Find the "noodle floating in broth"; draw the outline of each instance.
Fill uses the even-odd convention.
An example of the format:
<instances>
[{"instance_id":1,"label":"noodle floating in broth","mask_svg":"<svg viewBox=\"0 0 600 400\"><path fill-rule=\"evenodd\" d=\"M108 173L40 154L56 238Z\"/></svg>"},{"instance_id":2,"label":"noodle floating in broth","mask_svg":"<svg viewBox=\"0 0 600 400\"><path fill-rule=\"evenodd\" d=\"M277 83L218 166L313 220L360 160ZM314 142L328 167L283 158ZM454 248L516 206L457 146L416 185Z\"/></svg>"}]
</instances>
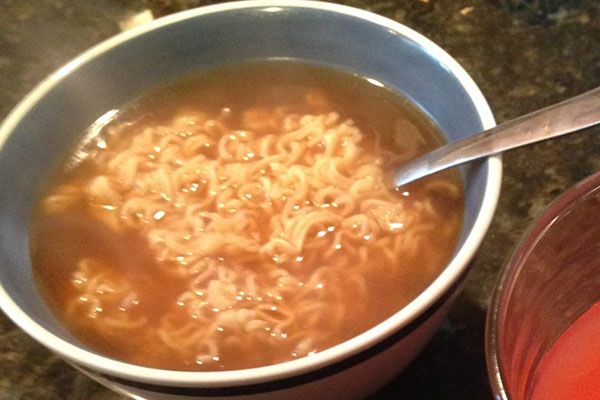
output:
<instances>
[{"instance_id":1,"label":"noodle floating in broth","mask_svg":"<svg viewBox=\"0 0 600 400\"><path fill-rule=\"evenodd\" d=\"M393 191L387 185L387 173L399 164L441 145L437 128L410 103L373 81L332 69L281 61L271 61L217 68L158 89L126 107L102 129L92 127L87 138L51 178L39 202L31 230L31 254L37 286L53 312L81 342L109 357L140 365L173 370L212 371L260 367L312 355L368 330L408 304L435 279L453 255L462 222L463 194L457 174L448 171Z\"/></svg>"}]
</instances>

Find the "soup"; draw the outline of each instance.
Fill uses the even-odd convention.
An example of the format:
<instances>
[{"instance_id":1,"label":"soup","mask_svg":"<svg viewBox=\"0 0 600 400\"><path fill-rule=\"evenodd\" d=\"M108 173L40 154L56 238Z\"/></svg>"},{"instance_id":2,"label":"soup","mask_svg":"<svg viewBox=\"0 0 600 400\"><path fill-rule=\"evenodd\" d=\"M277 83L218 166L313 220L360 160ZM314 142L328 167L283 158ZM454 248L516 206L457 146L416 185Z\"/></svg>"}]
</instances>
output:
<instances>
[{"instance_id":1,"label":"soup","mask_svg":"<svg viewBox=\"0 0 600 400\"><path fill-rule=\"evenodd\" d=\"M382 86L379 82L329 68L284 61L267 61L217 68L155 90L117 112L112 110L99 120L48 181L31 226L31 253L36 284L51 310L82 343L110 357L135 364L172 370L211 371L241 369L269 365L309 356L358 335L393 315L425 289L451 259L460 232L464 199L456 172L445 172L393 191L387 181L391 168L442 144L436 126L408 101Z\"/></svg>"}]
</instances>

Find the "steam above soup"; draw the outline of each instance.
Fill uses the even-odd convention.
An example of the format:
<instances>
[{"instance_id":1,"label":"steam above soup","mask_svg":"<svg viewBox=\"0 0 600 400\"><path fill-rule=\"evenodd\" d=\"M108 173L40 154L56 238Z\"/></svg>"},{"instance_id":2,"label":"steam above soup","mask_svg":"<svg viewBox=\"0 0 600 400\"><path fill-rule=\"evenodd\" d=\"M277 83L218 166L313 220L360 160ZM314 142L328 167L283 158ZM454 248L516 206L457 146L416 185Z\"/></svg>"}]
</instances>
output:
<instances>
[{"instance_id":1,"label":"steam above soup","mask_svg":"<svg viewBox=\"0 0 600 400\"><path fill-rule=\"evenodd\" d=\"M441 144L435 126L406 100L360 77L331 69L280 61L218 68L155 90L123 109L111 123L89 136L49 180L31 227L32 261L38 287L52 310L77 338L99 352L130 363L166 369L204 371L241 369L268 365L308 356L340 343L375 326L410 302L434 280L452 256L462 221L463 197L457 176L447 172L396 191L388 189L386 177L393 167Z\"/></svg>"}]
</instances>

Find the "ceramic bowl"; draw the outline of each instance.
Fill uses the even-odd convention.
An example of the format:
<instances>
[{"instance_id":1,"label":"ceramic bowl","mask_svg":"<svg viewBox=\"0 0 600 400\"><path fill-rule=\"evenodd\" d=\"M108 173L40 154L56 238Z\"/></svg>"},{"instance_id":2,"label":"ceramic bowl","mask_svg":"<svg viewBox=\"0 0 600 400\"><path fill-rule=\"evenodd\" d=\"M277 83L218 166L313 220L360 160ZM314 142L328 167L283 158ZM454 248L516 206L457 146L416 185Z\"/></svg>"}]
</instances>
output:
<instances>
[{"instance_id":1,"label":"ceramic bowl","mask_svg":"<svg viewBox=\"0 0 600 400\"><path fill-rule=\"evenodd\" d=\"M33 283L28 248L28 223L42 183L57 161L91 123L109 110L127 103L153 87L186 74L219 65L269 58L287 58L339 68L374 79L408 97L436 122L451 142L495 125L492 114L482 94L467 73L445 52L423 36L391 20L357 9L327 3L294 1L249 1L210 6L172 15L119 35L94 47L60 69L35 88L11 113L0 128L0 265L0 306L11 319L32 337L96 380L124 394L137 398L167 399L202 398L358 398L366 396L398 374L421 350L445 315L464 278L468 265L488 227L496 206L501 178L501 161L497 156L461 168L466 186L466 211L460 240L452 260L438 278L415 300L379 325L348 341L310 357L272 366L227 372L180 372L141 367L110 359L80 344L56 319L41 300Z\"/></svg>"},{"instance_id":2,"label":"ceramic bowl","mask_svg":"<svg viewBox=\"0 0 600 400\"><path fill-rule=\"evenodd\" d=\"M600 218L600 173L596 173L576 185L558 198L529 229L520 241L500 275L488 314L486 328L486 353L489 376L496 400L526 400L531 396L536 384L536 370L543 357L563 332L580 316L594 304L600 301Z\"/></svg>"}]
</instances>

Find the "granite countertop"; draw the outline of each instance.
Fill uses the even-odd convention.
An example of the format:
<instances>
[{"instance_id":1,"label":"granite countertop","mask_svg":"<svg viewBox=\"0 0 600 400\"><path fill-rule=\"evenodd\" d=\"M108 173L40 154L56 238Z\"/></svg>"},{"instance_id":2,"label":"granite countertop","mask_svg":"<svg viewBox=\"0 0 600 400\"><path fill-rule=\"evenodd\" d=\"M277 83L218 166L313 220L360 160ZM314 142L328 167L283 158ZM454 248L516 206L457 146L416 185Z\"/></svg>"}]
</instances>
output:
<instances>
[{"instance_id":1,"label":"granite countertop","mask_svg":"<svg viewBox=\"0 0 600 400\"><path fill-rule=\"evenodd\" d=\"M592 0L349 0L342 3L372 11L407 25L432 39L458 60L474 79L488 100L498 123L567 98L600 85L600 2ZM504 157L503 185L498 208L486 238L474 261L466 286L445 323L425 350L412 365L372 399L491 399L484 357L484 331L485 317L497 274L511 250L528 225L555 197L578 181L600 169L600 129L595 129L509 152ZM67 0L1 0L0 5L0 118L4 118L13 106L44 77L85 49L143 20L214 2L195 0L99 0L89 1ZM53 355L17 328L0 311L0 400L27 399L84 399L105 400L122 398L87 378Z\"/></svg>"}]
</instances>

